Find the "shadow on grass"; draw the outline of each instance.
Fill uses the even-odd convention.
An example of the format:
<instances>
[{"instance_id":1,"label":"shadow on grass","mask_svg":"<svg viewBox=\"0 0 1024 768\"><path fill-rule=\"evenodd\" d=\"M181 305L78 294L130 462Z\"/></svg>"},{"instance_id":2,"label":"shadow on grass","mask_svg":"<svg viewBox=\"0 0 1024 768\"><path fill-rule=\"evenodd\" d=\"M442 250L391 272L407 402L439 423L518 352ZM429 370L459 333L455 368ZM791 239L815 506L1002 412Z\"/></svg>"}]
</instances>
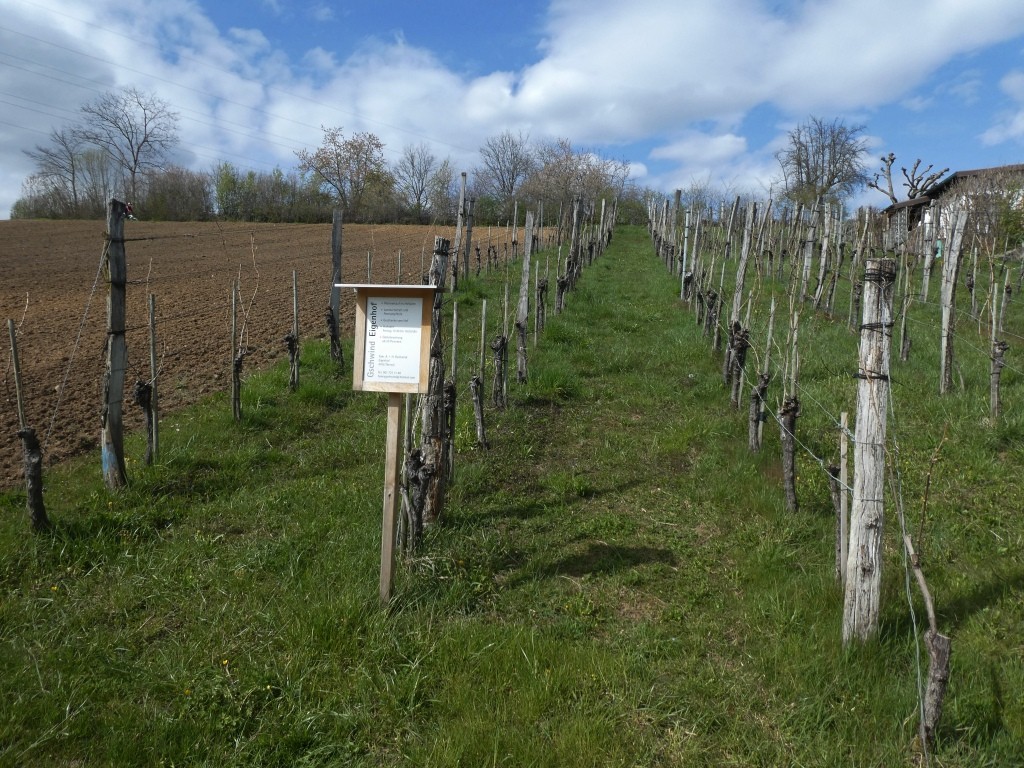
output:
<instances>
[{"instance_id":1,"label":"shadow on grass","mask_svg":"<svg viewBox=\"0 0 1024 768\"><path fill-rule=\"evenodd\" d=\"M933 595L939 632L947 635L958 630L974 615L1008 597L1024 589L1024 571L1019 571L994 575L991 579L951 599L946 599L941 595ZM882 635L888 637L905 637L913 633L913 619L904 604L897 616L881 622ZM922 614L918 614L918 624L922 631L927 628L927 618ZM919 594L915 594L915 600L919 600Z\"/></svg>"},{"instance_id":2,"label":"shadow on grass","mask_svg":"<svg viewBox=\"0 0 1024 768\"><path fill-rule=\"evenodd\" d=\"M610 574L620 570L659 563L673 566L676 562L676 556L671 550L644 546L628 546L612 545L602 542L593 542L588 545L584 551L565 557L541 569L539 573L544 576L553 576L564 575L580 577L586 575Z\"/></svg>"},{"instance_id":3,"label":"shadow on grass","mask_svg":"<svg viewBox=\"0 0 1024 768\"><path fill-rule=\"evenodd\" d=\"M936 610L940 631L951 631L957 629L973 615L1024 588L1024 570L1019 570L1014 573L1000 574L986 583L981 584L949 601L936 597Z\"/></svg>"}]
</instances>

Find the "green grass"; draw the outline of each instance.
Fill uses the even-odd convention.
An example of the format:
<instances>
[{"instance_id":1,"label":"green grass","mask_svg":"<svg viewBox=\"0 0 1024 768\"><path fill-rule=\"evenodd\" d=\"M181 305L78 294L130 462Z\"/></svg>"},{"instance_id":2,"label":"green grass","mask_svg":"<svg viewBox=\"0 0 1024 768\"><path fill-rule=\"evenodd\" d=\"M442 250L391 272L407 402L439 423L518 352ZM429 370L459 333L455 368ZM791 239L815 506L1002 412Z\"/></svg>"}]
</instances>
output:
<instances>
[{"instance_id":1,"label":"green grass","mask_svg":"<svg viewBox=\"0 0 1024 768\"><path fill-rule=\"evenodd\" d=\"M162 456L155 467L140 467L141 442L129 440L130 488L112 495L103 489L95 457L47 473L47 501L55 531L31 536L20 491L0 494L0 765L561 766L913 765L918 660L893 509L888 507L881 635L866 647L841 647L841 595L833 577L833 515L823 472L815 458L835 455L834 413L854 410L856 338L843 327L807 313L801 328L804 404L800 422L800 513L785 513L780 480L778 428L768 423L761 454L746 451L746 412L730 409L719 365L641 229L622 228L609 251L590 268L530 355L528 385L509 384L509 409L487 412L490 452L475 448L468 389L461 383L456 476L443 523L431 529L419 554L400 565L393 602L381 609L377 598L385 397L350 391L350 377L337 375L320 344L305 345L300 391L289 393L284 367L247 380L240 425L223 397L162 421ZM922 550L942 629L953 637L953 670L934 766L1018 766L1024 750L1024 558L1024 524L1020 517L1022 449L1021 382L1010 370L1003 377L1007 419L997 428L987 425L987 367L982 354L961 347L964 389L937 400L937 356L928 349L928 307L918 307L922 323L910 364L893 363L895 459L911 524L917 531L927 463L948 424L949 436L934 472ZM498 276L460 287L460 374L467 377L478 359L480 299L500 307ZM767 300L761 297L753 326L765 325ZM914 609L921 629L924 611L915 592Z\"/></svg>"}]
</instances>

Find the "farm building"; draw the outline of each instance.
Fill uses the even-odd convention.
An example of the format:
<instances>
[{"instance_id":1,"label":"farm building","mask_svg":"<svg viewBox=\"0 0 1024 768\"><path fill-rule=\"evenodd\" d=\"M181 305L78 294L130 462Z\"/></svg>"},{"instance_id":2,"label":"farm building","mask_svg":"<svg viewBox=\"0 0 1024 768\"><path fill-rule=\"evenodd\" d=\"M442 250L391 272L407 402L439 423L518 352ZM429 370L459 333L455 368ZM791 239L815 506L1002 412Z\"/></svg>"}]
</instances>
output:
<instances>
[{"instance_id":1,"label":"farm building","mask_svg":"<svg viewBox=\"0 0 1024 768\"><path fill-rule=\"evenodd\" d=\"M891 205L882 212L885 216L885 248L894 249L904 244L913 236L922 235L925 242L934 240L934 224L947 224L948 213L964 205L969 210L968 231L981 235L994 235L1000 227L1000 218L1015 211L1019 217L1024 217L1024 163L996 167L955 172L931 187L926 194ZM1009 243L1010 248L1019 244Z\"/></svg>"}]
</instances>

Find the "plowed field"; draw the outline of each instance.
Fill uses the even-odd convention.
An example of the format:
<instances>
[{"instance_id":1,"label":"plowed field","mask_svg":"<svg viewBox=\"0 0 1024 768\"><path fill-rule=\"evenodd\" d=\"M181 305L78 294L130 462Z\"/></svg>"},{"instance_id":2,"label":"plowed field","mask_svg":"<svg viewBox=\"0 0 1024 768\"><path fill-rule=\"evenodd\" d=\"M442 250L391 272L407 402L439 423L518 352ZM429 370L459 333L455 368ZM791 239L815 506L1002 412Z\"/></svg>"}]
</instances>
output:
<instances>
[{"instance_id":1,"label":"plowed field","mask_svg":"<svg viewBox=\"0 0 1024 768\"><path fill-rule=\"evenodd\" d=\"M331 273L331 225L215 223L155 223L128 221L125 232L128 267L127 311L129 367L125 387L128 398L137 379L149 379L148 294L155 295L160 373L158 383L161 413L166 413L230 386L230 299L232 282L239 278L249 347L245 370L267 366L286 353L283 338L292 325L292 271L298 271L301 339L326 336L324 312L328 305ZM22 462L6 319L15 320L27 419L44 443L44 459L47 467L73 454L95 449L99 441L100 383L104 365L107 289L99 269L104 240L104 222L1 221L0 226L0 317L3 321L4 406L0 409L0 488L21 483ZM421 282L421 258L428 267L435 234L453 239L453 227L348 225L344 226L342 282L396 283L399 250L402 254L402 283ZM124 409L126 430L142 428L142 409L128 402ZM342 296L342 339L351 334L353 305ZM478 228L473 237L485 253L489 231ZM494 243L503 252L506 229L494 229ZM368 253L372 254L368 281Z\"/></svg>"}]
</instances>

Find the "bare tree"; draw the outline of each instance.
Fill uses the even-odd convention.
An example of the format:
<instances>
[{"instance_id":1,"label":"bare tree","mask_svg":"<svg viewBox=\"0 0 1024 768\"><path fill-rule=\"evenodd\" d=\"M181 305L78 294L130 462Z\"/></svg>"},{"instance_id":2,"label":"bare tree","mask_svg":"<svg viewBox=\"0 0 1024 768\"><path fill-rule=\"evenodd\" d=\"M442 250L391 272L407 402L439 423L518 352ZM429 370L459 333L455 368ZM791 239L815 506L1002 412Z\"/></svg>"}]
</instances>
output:
<instances>
[{"instance_id":1,"label":"bare tree","mask_svg":"<svg viewBox=\"0 0 1024 768\"><path fill-rule=\"evenodd\" d=\"M78 138L103 150L121 170L127 181L125 192L131 200L138 197L141 175L147 171L161 168L167 160L168 154L178 143L177 125L178 115L170 109L169 104L155 96L131 87L117 92L109 92L81 108L85 123L74 130Z\"/></svg>"},{"instance_id":2,"label":"bare tree","mask_svg":"<svg viewBox=\"0 0 1024 768\"><path fill-rule=\"evenodd\" d=\"M392 170L397 189L406 205L417 219L422 219L429 205L431 179L437 168L438 162L425 143L414 145L407 145L403 148L402 155Z\"/></svg>"},{"instance_id":3,"label":"bare tree","mask_svg":"<svg viewBox=\"0 0 1024 768\"><path fill-rule=\"evenodd\" d=\"M535 151L535 161L530 173L521 186L522 192L527 199L545 202L555 213L560 208L563 214L563 226L571 215L571 200L578 195L589 201L594 201L603 196L618 198L625 192L629 166L625 162L604 158L595 152L575 149L569 140L564 138L540 144Z\"/></svg>"},{"instance_id":4,"label":"bare tree","mask_svg":"<svg viewBox=\"0 0 1024 768\"><path fill-rule=\"evenodd\" d=\"M428 186L428 206L434 221L441 223L451 223L454 218L457 201L455 186L455 171L449 158L445 158L438 166L431 176Z\"/></svg>"},{"instance_id":5,"label":"bare tree","mask_svg":"<svg viewBox=\"0 0 1024 768\"><path fill-rule=\"evenodd\" d=\"M813 204L819 197L838 202L868 181L863 159L866 151L866 142L862 135L865 129L863 125L849 126L838 118L830 121L813 116L789 132L787 145L775 154L782 171L782 181L788 197L797 202Z\"/></svg>"},{"instance_id":6,"label":"bare tree","mask_svg":"<svg viewBox=\"0 0 1024 768\"><path fill-rule=\"evenodd\" d=\"M346 138L341 127L329 128L321 126L324 136L322 144L312 153L304 149L296 152L301 173L310 174L332 193L347 212L346 220L358 220L366 214L370 198L390 190L394 182L383 155L384 144L374 133L360 132Z\"/></svg>"},{"instance_id":7,"label":"bare tree","mask_svg":"<svg viewBox=\"0 0 1024 768\"><path fill-rule=\"evenodd\" d=\"M949 170L948 167L938 171L932 172L933 165L929 164L926 168L920 170L921 160L917 159L909 173L906 167L902 167L901 171L905 180L901 185L907 189L907 199L914 199L927 195ZM880 158L882 165L880 171L875 174L873 180L867 183L867 187L878 190L889 197L890 201L894 204L899 202L899 197L895 194L892 176L892 167L896 158L894 152Z\"/></svg>"},{"instance_id":8,"label":"bare tree","mask_svg":"<svg viewBox=\"0 0 1024 768\"><path fill-rule=\"evenodd\" d=\"M508 204L514 197L520 186L534 166L534 155L529 145L528 137L521 132L517 135L508 130L497 136L488 138L480 149L481 166L474 171L474 180L479 193L493 196L503 204Z\"/></svg>"},{"instance_id":9,"label":"bare tree","mask_svg":"<svg viewBox=\"0 0 1024 768\"><path fill-rule=\"evenodd\" d=\"M35 150L25 150L25 154L36 163L36 178L49 189L52 203L57 203L62 210L63 215L75 216L79 214L80 203L79 194L82 140L75 131L65 128L51 130L49 146L36 145Z\"/></svg>"}]
</instances>

